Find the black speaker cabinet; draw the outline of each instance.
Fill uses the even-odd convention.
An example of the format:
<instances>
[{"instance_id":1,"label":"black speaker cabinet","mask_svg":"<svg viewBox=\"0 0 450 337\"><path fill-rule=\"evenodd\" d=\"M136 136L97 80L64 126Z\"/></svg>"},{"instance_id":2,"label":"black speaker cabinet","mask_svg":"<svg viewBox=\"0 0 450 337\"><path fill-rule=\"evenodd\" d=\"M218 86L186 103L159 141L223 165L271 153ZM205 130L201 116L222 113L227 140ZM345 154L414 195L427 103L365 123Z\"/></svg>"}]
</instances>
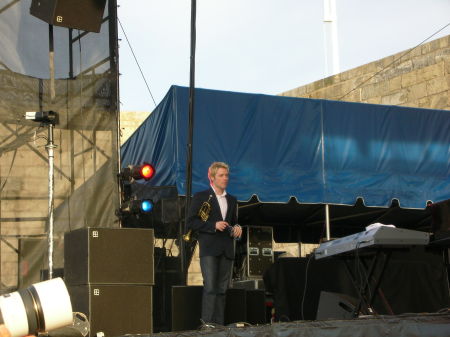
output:
<instances>
[{"instance_id":1,"label":"black speaker cabinet","mask_svg":"<svg viewBox=\"0 0 450 337\"><path fill-rule=\"evenodd\" d=\"M202 286L172 286L172 304L171 308L172 312L172 331L196 330L201 324L200 320L201 316Z\"/></svg>"},{"instance_id":2,"label":"black speaker cabinet","mask_svg":"<svg viewBox=\"0 0 450 337\"><path fill-rule=\"evenodd\" d=\"M172 331L196 330L201 324L201 307L203 286L172 286ZM246 293L246 289L237 289L231 288L227 290L226 296L225 317L225 325L238 322L247 322L247 310L252 310L247 307Z\"/></svg>"},{"instance_id":3,"label":"black speaker cabinet","mask_svg":"<svg viewBox=\"0 0 450 337\"><path fill-rule=\"evenodd\" d=\"M316 319L318 320L337 319L349 319L353 318L353 312L355 308L356 304L356 299L343 294L321 291L320 296Z\"/></svg>"},{"instance_id":4,"label":"black speaker cabinet","mask_svg":"<svg viewBox=\"0 0 450 337\"><path fill-rule=\"evenodd\" d=\"M106 0L32 0L30 10L30 14L52 25L60 26L94 32L99 32L101 27Z\"/></svg>"},{"instance_id":5,"label":"black speaker cabinet","mask_svg":"<svg viewBox=\"0 0 450 337\"><path fill-rule=\"evenodd\" d=\"M253 325L260 324L266 324L267 322L266 315L265 290L246 290L246 322L247 322Z\"/></svg>"},{"instance_id":6,"label":"black speaker cabinet","mask_svg":"<svg viewBox=\"0 0 450 337\"><path fill-rule=\"evenodd\" d=\"M131 284L154 285L154 272L153 268L154 260L154 238L152 229L97 228L82 228L65 234L65 245L64 249L65 265L65 280L67 284L73 285L90 284Z\"/></svg>"},{"instance_id":7,"label":"black speaker cabinet","mask_svg":"<svg viewBox=\"0 0 450 337\"><path fill-rule=\"evenodd\" d=\"M80 312L84 313L88 316L90 324L90 337L100 336L102 332L105 337L111 337L129 334L152 334L152 286L130 285L98 285L92 284L88 285L67 286L68 288L74 312Z\"/></svg>"},{"instance_id":8,"label":"black speaker cabinet","mask_svg":"<svg viewBox=\"0 0 450 337\"><path fill-rule=\"evenodd\" d=\"M227 290L226 297L225 312L225 316L224 320L226 325L229 324L239 322L247 322L247 308L246 289L234 289L232 288Z\"/></svg>"}]
</instances>

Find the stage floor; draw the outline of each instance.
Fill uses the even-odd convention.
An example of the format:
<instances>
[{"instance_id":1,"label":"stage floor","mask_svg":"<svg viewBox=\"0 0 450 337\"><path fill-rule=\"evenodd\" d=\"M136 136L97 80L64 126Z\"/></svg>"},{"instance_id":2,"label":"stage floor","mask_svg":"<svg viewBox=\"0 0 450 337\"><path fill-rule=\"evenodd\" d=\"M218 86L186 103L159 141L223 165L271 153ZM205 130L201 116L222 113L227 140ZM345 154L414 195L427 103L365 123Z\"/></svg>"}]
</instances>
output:
<instances>
[{"instance_id":1,"label":"stage floor","mask_svg":"<svg viewBox=\"0 0 450 337\"><path fill-rule=\"evenodd\" d=\"M199 330L168 333L160 333L153 335L160 337L177 337L181 336L186 337L194 336L253 337L265 337L274 336L285 337L289 336L302 337L368 337L416 337L446 337L450 336L450 309L444 313L440 314L412 314L396 316L367 316L349 320L300 321L285 323L279 323L257 326L249 326L241 328L233 327L217 327L213 329L203 329ZM139 337L152 336L151 334L145 335L127 335L127 337Z\"/></svg>"}]
</instances>

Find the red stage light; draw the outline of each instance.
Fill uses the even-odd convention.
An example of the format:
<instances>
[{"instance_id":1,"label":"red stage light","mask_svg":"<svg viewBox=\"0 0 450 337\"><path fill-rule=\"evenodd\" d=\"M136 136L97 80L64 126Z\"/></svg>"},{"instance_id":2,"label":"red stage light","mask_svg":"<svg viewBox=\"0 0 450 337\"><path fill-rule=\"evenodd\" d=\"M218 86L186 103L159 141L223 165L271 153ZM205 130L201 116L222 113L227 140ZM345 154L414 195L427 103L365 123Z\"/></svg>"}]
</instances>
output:
<instances>
[{"instance_id":1,"label":"red stage light","mask_svg":"<svg viewBox=\"0 0 450 337\"><path fill-rule=\"evenodd\" d=\"M153 166L147 163L145 163L140 169L140 173L143 179L148 180L152 178L155 172Z\"/></svg>"},{"instance_id":2,"label":"red stage light","mask_svg":"<svg viewBox=\"0 0 450 337\"><path fill-rule=\"evenodd\" d=\"M140 180L142 179L149 180L154 176L156 171L152 165L148 163L144 163L144 164L138 166L134 165L130 165L127 167L122 169L122 170L119 174L120 179L122 179L122 181L132 182L136 180Z\"/></svg>"}]
</instances>

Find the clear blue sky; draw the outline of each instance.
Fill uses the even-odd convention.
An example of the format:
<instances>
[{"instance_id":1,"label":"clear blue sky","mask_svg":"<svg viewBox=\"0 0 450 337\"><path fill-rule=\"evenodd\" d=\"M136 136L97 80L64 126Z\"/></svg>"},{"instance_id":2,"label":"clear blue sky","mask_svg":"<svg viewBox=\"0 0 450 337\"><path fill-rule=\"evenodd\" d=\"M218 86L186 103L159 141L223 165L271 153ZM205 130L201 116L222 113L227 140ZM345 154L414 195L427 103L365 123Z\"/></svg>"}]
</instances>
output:
<instances>
[{"instance_id":1,"label":"clear blue sky","mask_svg":"<svg viewBox=\"0 0 450 337\"><path fill-rule=\"evenodd\" d=\"M197 0L196 87L254 93L277 94L317 80L326 76L322 0ZM410 48L415 46L450 22L450 0L336 0L337 5L340 69L344 71ZM190 28L190 0L117 0L120 6L118 10L119 17L147 81L156 103L160 102L172 84L189 86ZM120 94L122 111L152 111L155 106L132 55L131 51L119 26L120 48ZM450 26L431 39L450 34Z\"/></svg>"}]
</instances>

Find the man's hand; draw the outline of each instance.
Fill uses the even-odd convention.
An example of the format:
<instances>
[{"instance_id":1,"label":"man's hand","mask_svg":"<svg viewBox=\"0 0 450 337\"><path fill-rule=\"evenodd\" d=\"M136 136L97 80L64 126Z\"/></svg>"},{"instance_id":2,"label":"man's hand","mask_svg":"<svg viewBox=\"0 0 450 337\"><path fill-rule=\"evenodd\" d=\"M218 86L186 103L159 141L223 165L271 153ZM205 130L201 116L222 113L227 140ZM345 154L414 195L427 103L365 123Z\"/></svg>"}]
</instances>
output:
<instances>
[{"instance_id":1,"label":"man's hand","mask_svg":"<svg viewBox=\"0 0 450 337\"><path fill-rule=\"evenodd\" d=\"M241 237L242 233L242 227L238 225L235 225L233 228L233 236L236 238Z\"/></svg>"},{"instance_id":2,"label":"man's hand","mask_svg":"<svg viewBox=\"0 0 450 337\"><path fill-rule=\"evenodd\" d=\"M219 221L217 222L216 222L215 226L216 230L221 231L225 231L223 230L229 226L229 224L227 222L223 221Z\"/></svg>"}]
</instances>

